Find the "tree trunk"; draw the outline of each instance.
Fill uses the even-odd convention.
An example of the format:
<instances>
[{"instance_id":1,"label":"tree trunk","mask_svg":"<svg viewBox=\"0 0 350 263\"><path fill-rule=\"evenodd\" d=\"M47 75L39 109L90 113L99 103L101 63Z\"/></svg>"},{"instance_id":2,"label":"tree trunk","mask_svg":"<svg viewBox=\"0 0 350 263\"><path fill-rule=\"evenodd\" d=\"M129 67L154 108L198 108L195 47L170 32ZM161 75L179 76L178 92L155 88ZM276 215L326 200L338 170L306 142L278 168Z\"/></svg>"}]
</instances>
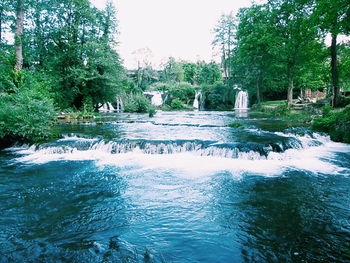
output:
<instances>
[{"instance_id":1,"label":"tree trunk","mask_svg":"<svg viewBox=\"0 0 350 263\"><path fill-rule=\"evenodd\" d=\"M261 80L260 76L257 77L256 86L257 102L259 105L261 102L261 96L260 81L261 83L260 78Z\"/></svg>"},{"instance_id":2,"label":"tree trunk","mask_svg":"<svg viewBox=\"0 0 350 263\"><path fill-rule=\"evenodd\" d=\"M2 31L3 17L3 10L4 9L0 8L0 46L1 48L2 40Z\"/></svg>"},{"instance_id":3,"label":"tree trunk","mask_svg":"<svg viewBox=\"0 0 350 263\"><path fill-rule=\"evenodd\" d=\"M18 71L22 70L23 64L23 53L22 48L23 50L22 44L22 40L24 21L24 13L23 0L17 0L16 15L15 35L15 46L16 60L16 64L15 66Z\"/></svg>"},{"instance_id":4,"label":"tree trunk","mask_svg":"<svg viewBox=\"0 0 350 263\"><path fill-rule=\"evenodd\" d=\"M288 89L287 96L288 104L288 108L291 108L293 101L293 90L294 86L292 73L289 70L288 77Z\"/></svg>"},{"instance_id":5,"label":"tree trunk","mask_svg":"<svg viewBox=\"0 0 350 263\"><path fill-rule=\"evenodd\" d=\"M333 89L332 106L335 107L338 105L340 96L339 82L339 78L337 64L337 34L332 33L331 50L331 65L332 83Z\"/></svg>"}]
</instances>

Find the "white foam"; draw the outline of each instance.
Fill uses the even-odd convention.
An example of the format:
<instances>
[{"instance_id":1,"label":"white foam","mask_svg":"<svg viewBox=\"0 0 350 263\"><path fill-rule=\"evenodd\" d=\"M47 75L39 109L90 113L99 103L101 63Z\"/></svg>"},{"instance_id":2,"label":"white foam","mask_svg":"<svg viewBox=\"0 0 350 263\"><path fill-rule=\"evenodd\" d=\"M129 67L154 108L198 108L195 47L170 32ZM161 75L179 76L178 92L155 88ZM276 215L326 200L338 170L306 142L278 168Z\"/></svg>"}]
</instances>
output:
<instances>
[{"instance_id":1,"label":"white foam","mask_svg":"<svg viewBox=\"0 0 350 263\"><path fill-rule=\"evenodd\" d=\"M48 147L37 150L35 146L20 148L16 148L12 150L23 155L16 160L22 162L40 164L55 161L59 161L63 160L68 161L94 161L98 167L109 165L123 168L127 167L135 169L171 169L188 171L187 176L199 177L223 171L227 171L237 176L245 172L270 176L282 174L286 170L292 169L309 171L315 173L319 173L336 174L345 170L331 162L335 157L336 152L350 152L350 145L332 142L329 138L318 135L311 137L306 135L301 137L293 134L285 135L286 136L295 137L302 142L304 148L298 149L289 149L282 153L271 152L265 157L254 151L248 152L239 152L238 158L224 158L231 155L230 150L224 149L212 149L210 148L184 152L180 151L173 154L157 154L157 151L149 151L147 155L138 146L129 151L124 151L120 150L118 154L112 154L113 142L106 142L101 141L92 145L88 150L77 150L76 148ZM90 139L68 137L60 140L92 140ZM320 146L313 146L310 142L316 140L322 143Z\"/></svg>"}]
</instances>

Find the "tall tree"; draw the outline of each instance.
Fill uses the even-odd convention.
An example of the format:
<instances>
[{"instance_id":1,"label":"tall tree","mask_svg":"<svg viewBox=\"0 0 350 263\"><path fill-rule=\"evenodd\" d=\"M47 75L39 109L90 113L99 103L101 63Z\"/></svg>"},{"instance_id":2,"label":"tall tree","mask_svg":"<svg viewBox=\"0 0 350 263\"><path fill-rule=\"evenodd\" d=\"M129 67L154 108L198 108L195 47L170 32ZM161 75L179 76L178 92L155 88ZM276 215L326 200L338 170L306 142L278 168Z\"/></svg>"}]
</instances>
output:
<instances>
[{"instance_id":1,"label":"tall tree","mask_svg":"<svg viewBox=\"0 0 350 263\"><path fill-rule=\"evenodd\" d=\"M291 107L293 99L294 82L299 70L310 58L310 43L317 40L317 29L311 21L310 17L312 10L312 2L308 0L270 0L268 3L271 9L272 15L272 21L276 28L276 40L278 44L274 50L275 54L273 55L284 65L288 84L287 93L288 107Z\"/></svg>"},{"instance_id":2,"label":"tall tree","mask_svg":"<svg viewBox=\"0 0 350 263\"><path fill-rule=\"evenodd\" d=\"M255 87L253 94L256 94L256 100L259 104L262 100L263 85L266 78L271 78L276 71L276 65L277 61L273 59L271 51L276 43L274 38L276 33L274 25L269 22L271 14L267 5L253 5L253 7L241 9L238 15L239 21L237 32L237 44L236 55L233 61L233 69L237 83L244 87Z\"/></svg>"},{"instance_id":3,"label":"tall tree","mask_svg":"<svg viewBox=\"0 0 350 263\"><path fill-rule=\"evenodd\" d=\"M21 71L23 66L23 45L22 41L24 22L24 1L22 0L17 0L16 5L16 14L15 35L15 46L16 60L16 64L15 66L16 70Z\"/></svg>"},{"instance_id":4,"label":"tall tree","mask_svg":"<svg viewBox=\"0 0 350 263\"><path fill-rule=\"evenodd\" d=\"M232 12L226 15L222 15L217 25L214 29L215 37L214 35L214 40L212 44L217 47L221 50L221 62L223 69L225 78L226 78L228 85L231 85L232 80L231 71L231 67L230 63L233 53L234 45L235 41L234 34L235 36L236 26L237 22L235 17Z\"/></svg>"},{"instance_id":5,"label":"tall tree","mask_svg":"<svg viewBox=\"0 0 350 263\"><path fill-rule=\"evenodd\" d=\"M337 52L338 46L337 38L341 33L345 34L350 32L350 4L348 0L316 0L316 9L315 16L318 18L321 29L331 35L331 45L330 49L331 63L332 89L333 90L332 103L333 107L335 107L339 104L340 92L339 81L338 58Z\"/></svg>"},{"instance_id":6,"label":"tall tree","mask_svg":"<svg viewBox=\"0 0 350 263\"><path fill-rule=\"evenodd\" d=\"M169 57L168 61L165 63L163 71L161 76L163 81L168 82L180 82L184 80L184 71L181 65L181 63L177 62L173 57Z\"/></svg>"}]
</instances>

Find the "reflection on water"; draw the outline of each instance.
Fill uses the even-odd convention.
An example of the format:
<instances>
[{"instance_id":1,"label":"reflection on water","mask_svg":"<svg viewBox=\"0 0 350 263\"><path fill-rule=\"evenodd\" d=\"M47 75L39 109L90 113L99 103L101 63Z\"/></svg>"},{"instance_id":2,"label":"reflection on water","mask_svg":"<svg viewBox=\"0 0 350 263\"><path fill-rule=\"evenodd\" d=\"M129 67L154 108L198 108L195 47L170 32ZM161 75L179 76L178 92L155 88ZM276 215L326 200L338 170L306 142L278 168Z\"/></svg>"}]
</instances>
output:
<instances>
[{"instance_id":1,"label":"reflection on water","mask_svg":"<svg viewBox=\"0 0 350 263\"><path fill-rule=\"evenodd\" d=\"M246 109L235 109L234 113L235 113L236 118L247 118L248 116L248 110Z\"/></svg>"},{"instance_id":2,"label":"reflection on water","mask_svg":"<svg viewBox=\"0 0 350 263\"><path fill-rule=\"evenodd\" d=\"M312 134L305 130L289 130L284 133L276 133L274 129L261 129L260 120L243 117L233 117L231 112L180 112L176 113L158 113L156 118L150 119L144 115L118 114L103 125L62 125L56 128L68 137L37 147L14 148L0 153L0 262L348 262L350 258L350 196L350 162L349 146L330 142L327 138ZM244 118L245 128L234 129L226 126L238 118ZM262 125L275 127L275 120L264 120ZM230 156L230 151L240 154Z\"/></svg>"}]
</instances>

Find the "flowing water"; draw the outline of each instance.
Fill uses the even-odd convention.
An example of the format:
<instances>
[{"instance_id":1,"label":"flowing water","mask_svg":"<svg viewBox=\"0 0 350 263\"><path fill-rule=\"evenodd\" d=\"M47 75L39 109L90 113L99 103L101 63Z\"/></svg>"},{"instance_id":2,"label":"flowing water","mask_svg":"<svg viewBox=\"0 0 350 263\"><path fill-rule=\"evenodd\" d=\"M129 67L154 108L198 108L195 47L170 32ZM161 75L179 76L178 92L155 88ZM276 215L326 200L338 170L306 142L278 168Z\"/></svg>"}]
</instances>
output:
<instances>
[{"instance_id":1,"label":"flowing water","mask_svg":"<svg viewBox=\"0 0 350 263\"><path fill-rule=\"evenodd\" d=\"M236 95L235 105L234 108L238 110L247 110L248 108L248 95L247 91L240 90Z\"/></svg>"},{"instance_id":2,"label":"flowing water","mask_svg":"<svg viewBox=\"0 0 350 263\"><path fill-rule=\"evenodd\" d=\"M112 117L101 119L105 123L65 124L57 125L57 132L64 134L62 138L42 145L13 147L0 152L0 262L350 262L350 145L331 142L326 136L314 134L303 128L288 128L289 124L279 120L255 118L254 114L226 112L198 112L158 112L154 118L139 114L116 114ZM228 123L240 122L244 128L228 128Z\"/></svg>"}]
</instances>

